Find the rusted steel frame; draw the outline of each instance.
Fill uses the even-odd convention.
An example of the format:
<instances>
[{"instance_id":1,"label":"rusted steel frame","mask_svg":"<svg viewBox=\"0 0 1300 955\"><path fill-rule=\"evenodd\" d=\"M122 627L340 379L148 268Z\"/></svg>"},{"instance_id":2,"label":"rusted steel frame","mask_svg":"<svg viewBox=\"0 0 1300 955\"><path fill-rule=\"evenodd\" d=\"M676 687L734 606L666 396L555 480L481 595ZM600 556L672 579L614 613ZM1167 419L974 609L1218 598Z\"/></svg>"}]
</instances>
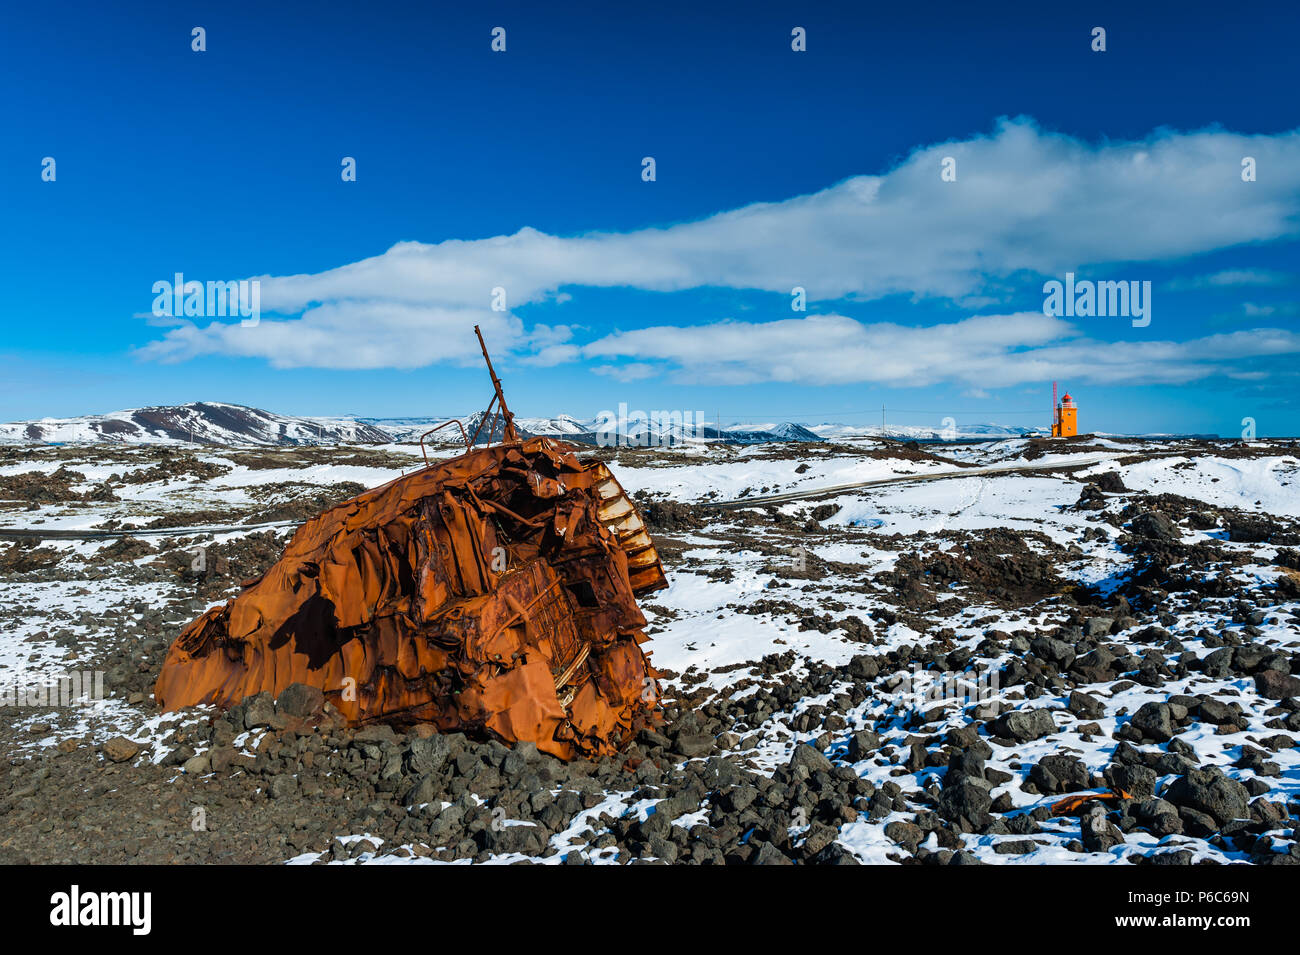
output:
<instances>
[{"instance_id":1,"label":"rusted steel frame","mask_svg":"<svg viewBox=\"0 0 1300 955\"><path fill-rule=\"evenodd\" d=\"M424 445L425 438L439 430L453 423L457 425L460 429L462 434L462 438L466 443L467 452L471 447L469 441L466 435L464 427L458 419L451 419L431 429L423 434L420 439L420 445L425 466L429 466L427 455Z\"/></svg>"},{"instance_id":2,"label":"rusted steel frame","mask_svg":"<svg viewBox=\"0 0 1300 955\"><path fill-rule=\"evenodd\" d=\"M532 625L531 611L563 586L562 581L558 579L554 583L538 593L526 606L522 604L512 595L506 595L505 599L507 604L511 609L514 615L491 633L493 637L502 630L514 625L515 621L522 619L526 625Z\"/></svg>"},{"instance_id":3,"label":"rusted steel frame","mask_svg":"<svg viewBox=\"0 0 1300 955\"><path fill-rule=\"evenodd\" d=\"M579 669L587 660L590 654L590 644L583 644L573 662L559 675L555 679L555 686L557 691L570 682Z\"/></svg>"},{"instance_id":4,"label":"rusted steel frame","mask_svg":"<svg viewBox=\"0 0 1300 955\"><path fill-rule=\"evenodd\" d=\"M470 442L471 447L476 443L479 435L482 431L485 424L498 398L494 396L480 418L479 424ZM492 431L488 431L487 442L490 446Z\"/></svg>"},{"instance_id":5,"label":"rusted steel frame","mask_svg":"<svg viewBox=\"0 0 1300 955\"><path fill-rule=\"evenodd\" d=\"M257 691L277 695L294 682L315 686L351 725L414 719L433 723L439 731L466 731L509 742L531 740L543 751L565 759L613 754L657 718L657 704L640 693L643 681L657 676L639 645L645 639L635 597L666 585L661 576L635 587L619 554L629 551L598 515L614 478L602 464L579 461L565 443L540 437L516 444L476 449L361 494L302 525L277 563L223 607L213 608L189 625L169 651L154 694L164 709L208 703L226 707ZM575 606L566 585L606 573L611 587L596 617ZM586 515L581 534L549 534L548 521ZM485 557L492 545L506 548L510 573L488 572ZM421 542L412 548L379 548L375 536ZM351 676L365 692L351 698L339 689ZM467 653L470 638L488 657ZM521 567L532 581L513 579Z\"/></svg>"},{"instance_id":6,"label":"rusted steel frame","mask_svg":"<svg viewBox=\"0 0 1300 955\"><path fill-rule=\"evenodd\" d=\"M472 486L485 476L500 472L500 462L496 459L487 461L477 471L448 480L445 485L448 489L455 488L462 488L473 494Z\"/></svg>"},{"instance_id":7,"label":"rusted steel frame","mask_svg":"<svg viewBox=\"0 0 1300 955\"><path fill-rule=\"evenodd\" d=\"M464 488L464 492L479 510L490 509L497 511L530 528L538 528L543 527L547 519L545 515L540 515L532 519L525 518L504 505L491 499L483 499L471 485L467 484Z\"/></svg>"},{"instance_id":8,"label":"rusted steel frame","mask_svg":"<svg viewBox=\"0 0 1300 955\"><path fill-rule=\"evenodd\" d=\"M505 419L505 425L503 431L503 442L517 443L519 438L513 423L513 416L506 405L501 383L496 374L487 351L479 326L475 325L474 330L479 340L482 352L495 390L496 396Z\"/></svg>"},{"instance_id":9,"label":"rusted steel frame","mask_svg":"<svg viewBox=\"0 0 1300 955\"><path fill-rule=\"evenodd\" d=\"M1052 804L1050 810L1051 816L1059 816L1072 815L1092 802L1115 802L1133 798L1130 793L1122 789L1115 789L1110 791L1100 792L1085 792L1073 794Z\"/></svg>"},{"instance_id":10,"label":"rusted steel frame","mask_svg":"<svg viewBox=\"0 0 1300 955\"><path fill-rule=\"evenodd\" d=\"M539 593L525 605L511 595L506 595L505 599L514 614L488 635L484 642L488 642L500 632L513 626L518 621L522 621L526 627L533 627L532 612L539 606L543 606L552 595L559 593L564 584L559 578ZM562 672L554 677L554 684L557 691L569 683L590 655L590 644L583 644L574 660L568 664Z\"/></svg>"},{"instance_id":11,"label":"rusted steel frame","mask_svg":"<svg viewBox=\"0 0 1300 955\"><path fill-rule=\"evenodd\" d=\"M504 514L512 519L529 527L537 528L543 526L549 519L549 515L541 515L532 519L525 518L498 502L490 500L479 500L480 504Z\"/></svg>"}]
</instances>

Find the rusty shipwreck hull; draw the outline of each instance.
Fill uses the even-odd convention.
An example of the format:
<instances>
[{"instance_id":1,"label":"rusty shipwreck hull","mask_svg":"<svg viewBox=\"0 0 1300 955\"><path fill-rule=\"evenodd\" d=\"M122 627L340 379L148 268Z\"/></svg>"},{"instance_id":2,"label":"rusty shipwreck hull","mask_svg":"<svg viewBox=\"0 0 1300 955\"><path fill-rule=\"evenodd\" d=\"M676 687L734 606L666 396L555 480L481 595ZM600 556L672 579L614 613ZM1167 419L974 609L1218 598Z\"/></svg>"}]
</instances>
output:
<instances>
[{"instance_id":1,"label":"rusty shipwreck hull","mask_svg":"<svg viewBox=\"0 0 1300 955\"><path fill-rule=\"evenodd\" d=\"M653 717L658 695L656 676L640 646L646 639L636 597L667 586L662 566L638 512L604 463L579 460L570 446L542 437L473 450L357 496L307 522L294 535L278 563L226 605L211 609L185 628L168 652L154 694L164 710L205 703L229 706L258 691L279 692L296 682L319 687L350 724L430 722L442 730L477 732L509 742L527 740L561 758L613 753Z\"/></svg>"}]
</instances>

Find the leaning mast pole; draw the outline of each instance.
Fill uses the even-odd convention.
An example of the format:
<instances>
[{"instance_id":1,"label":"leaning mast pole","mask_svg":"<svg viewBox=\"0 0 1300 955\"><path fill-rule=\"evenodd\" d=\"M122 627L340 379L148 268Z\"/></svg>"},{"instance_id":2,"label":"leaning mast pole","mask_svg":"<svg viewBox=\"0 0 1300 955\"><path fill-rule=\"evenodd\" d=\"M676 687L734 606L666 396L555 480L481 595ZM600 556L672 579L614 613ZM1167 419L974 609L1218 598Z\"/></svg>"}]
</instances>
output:
<instances>
[{"instance_id":1,"label":"leaning mast pole","mask_svg":"<svg viewBox=\"0 0 1300 955\"><path fill-rule=\"evenodd\" d=\"M507 407L501 384L494 370L482 335L478 325L474 325L474 330L479 342L495 391L497 401L503 417L503 440L516 444L520 440L513 423L513 416ZM491 440L490 434L488 440Z\"/></svg>"}]
</instances>

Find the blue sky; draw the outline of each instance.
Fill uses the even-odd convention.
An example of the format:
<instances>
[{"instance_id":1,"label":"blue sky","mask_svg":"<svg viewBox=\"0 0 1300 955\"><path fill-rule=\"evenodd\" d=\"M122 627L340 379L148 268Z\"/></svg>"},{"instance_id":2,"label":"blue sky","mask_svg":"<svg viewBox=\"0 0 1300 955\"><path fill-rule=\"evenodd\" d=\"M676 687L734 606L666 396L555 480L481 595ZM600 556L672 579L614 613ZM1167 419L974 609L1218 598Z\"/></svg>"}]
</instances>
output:
<instances>
[{"instance_id":1,"label":"blue sky","mask_svg":"<svg viewBox=\"0 0 1300 955\"><path fill-rule=\"evenodd\" d=\"M1293 434L1300 345L1300 105L1294 81L1295 6L1261 4L1228 19L1216 5L1001 5L996 15L953 3L883 10L856 4L658 4L617 10L604 3L545 10L534 5L136 4L125 14L89 3L10 9L0 32L0 253L5 279L0 420L212 398L302 414L418 415L469 412L488 394L469 327L482 323L517 413L593 415L604 408L696 409L736 420L877 420L883 403L891 422L1045 424L1054 376L1078 398L1085 430L1238 432L1248 415L1262 434ZM264 301L256 328L207 317L172 325L150 317L154 283L180 272L193 281L260 278ZM1084 279L1151 281L1152 320L1044 317L1042 284L1069 271ZM1240 181L1242 155L1257 157L1257 181ZM807 311L790 310L792 286L807 288ZM790 50L792 27L807 29L807 52ZM207 29L207 51L191 51L191 27ZM957 181L941 182L939 162L956 157ZM1092 27L1106 28L1107 52L1090 50ZM356 157L357 181L340 180L343 156ZM506 28L507 51L490 50L492 27ZM490 310L495 287L505 288L508 312ZM656 158L656 181L641 180L644 156ZM45 156L57 161L55 182L40 179Z\"/></svg>"}]
</instances>

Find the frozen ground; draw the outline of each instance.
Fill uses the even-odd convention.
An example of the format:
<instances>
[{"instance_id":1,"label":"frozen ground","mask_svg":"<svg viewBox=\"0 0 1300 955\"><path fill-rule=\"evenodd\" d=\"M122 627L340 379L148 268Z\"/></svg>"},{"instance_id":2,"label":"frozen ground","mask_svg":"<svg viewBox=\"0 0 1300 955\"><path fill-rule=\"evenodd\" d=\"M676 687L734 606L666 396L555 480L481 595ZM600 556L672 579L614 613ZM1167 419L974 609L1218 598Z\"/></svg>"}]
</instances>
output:
<instances>
[{"instance_id":1,"label":"frozen ground","mask_svg":"<svg viewBox=\"0 0 1300 955\"><path fill-rule=\"evenodd\" d=\"M1086 437L1066 443L1020 438L922 450L879 441L604 452L625 487L638 497L664 557L672 587L644 601L655 665L665 674L667 725L633 743L626 764L571 765L470 740L425 738L200 710L159 714L149 693L165 650L183 624L273 563L295 521L420 465L415 446L215 449L21 446L0 449L0 529L134 529L136 535L110 540L0 540L0 688L13 688L0 708L0 861L498 862L888 863L1103 864L1147 861L1298 862L1293 816L1300 810L1300 491L1296 448L1286 443L1174 442ZM704 504L907 475L966 470L944 481L880 486L819 499L723 510ZM23 689L70 672L102 673L104 700L30 699ZM1075 792L1112 794L1101 816L1051 814L1054 803ZM1084 462L1088 467L1017 474L980 468ZM247 532L169 534L166 528L247 525Z\"/></svg>"}]
</instances>

